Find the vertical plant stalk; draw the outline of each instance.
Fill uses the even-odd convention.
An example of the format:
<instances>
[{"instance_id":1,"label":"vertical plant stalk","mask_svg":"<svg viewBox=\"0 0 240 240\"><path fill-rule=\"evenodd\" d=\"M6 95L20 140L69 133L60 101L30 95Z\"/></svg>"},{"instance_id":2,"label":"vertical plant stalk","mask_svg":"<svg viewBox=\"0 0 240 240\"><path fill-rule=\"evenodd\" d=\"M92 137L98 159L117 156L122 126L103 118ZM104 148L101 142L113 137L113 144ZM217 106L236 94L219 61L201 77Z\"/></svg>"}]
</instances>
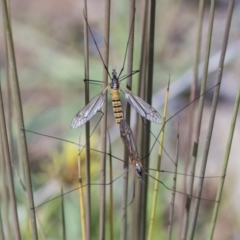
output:
<instances>
[{"instance_id":1,"label":"vertical plant stalk","mask_svg":"<svg viewBox=\"0 0 240 240\"><path fill-rule=\"evenodd\" d=\"M19 85L18 80L16 63L14 51L13 41L11 28L10 21L8 16L7 5L6 0L2 0L2 5L4 13L4 23L6 38L9 45L9 65L11 72L11 77L13 84L13 93L15 102L18 127L20 139L21 144L22 158L24 165L24 170L26 178L26 186L28 198L28 202L31 219L31 223L32 237L33 239L38 240L36 219L35 212L33 196L31 179L29 163L27 147L25 132L21 129L24 129L24 123L22 109L21 99Z\"/></svg>"},{"instance_id":2,"label":"vertical plant stalk","mask_svg":"<svg viewBox=\"0 0 240 240\"><path fill-rule=\"evenodd\" d=\"M6 178L5 161L3 145L2 136L0 133L0 149L1 157L0 161L1 181L1 199L2 214L4 220L5 230L5 239L11 239L11 235L9 219L9 203L8 190L6 182Z\"/></svg>"},{"instance_id":3,"label":"vertical plant stalk","mask_svg":"<svg viewBox=\"0 0 240 240\"><path fill-rule=\"evenodd\" d=\"M198 69L200 57L201 44L202 30L203 15L204 11L205 0L201 0L199 1L198 24L197 36L196 43L197 41L196 47L196 51L194 65L193 73L194 73L189 102L192 103L189 107L189 120L188 137L188 143L187 145L188 149L186 150L187 156L185 164L185 168L187 171L187 166L189 166L190 149L189 149L191 142L192 144L193 129L195 117L195 112L196 102L193 102L196 97L196 93L198 78ZM189 219L190 211L190 207L191 205L189 203L188 207L183 207L184 211L183 224L182 229L181 240L186 239L188 228ZM192 195L194 177L191 177L190 180L191 184L188 185L188 189L187 191L190 196ZM192 164L193 169L191 169L191 172L194 176L195 170L195 164ZM185 197L185 205L188 198L189 197ZM209 41L211 41L211 38L208 38Z\"/></svg>"},{"instance_id":4,"label":"vertical plant stalk","mask_svg":"<svg viewBox=\"0 0 240 240\"><path fill-rule=\"evenodd\" d=\"M9 46L7 43L6 37L5 38L6 59L6 74L7 92L7 109L8 109L6 117L7 128L9 145L10 155L10 156L12 160L13 153L12 149L13 145L12 128L13 111L13 107L11 103L12 101L13 103L13 98L12 94L10 77L9 58ZM20 166L21 168L22 175L23 177L23 172L22 163ZM10 12L9 9L8 12Z\"/></svg>"},{"instance_id":5,"label":"vertical plant stalk","mask_svg":"<svg viewBox=\"0 0 240 240\"><path fill-rule=\"evenodd\" d=\"M226 148L226 150L223 164L221 176L224 176L220 179L220 183L219 183L217 195L212 217L210 230L209 239L208 237L209 240L213 239L213 236L216 223L218 214L218 211L220 206L220 202L223 190L224 183L226 175L227 167L232 143L234 132L236 121L238 115L238 111L240 102L240 88L239 86L238 94L236 98L234 109L234 110L230 131Z\"/></svg>"},{"instance_id":6,"label":"vertical plant stalk","mask_svg":"<svg viewBox=\"0 0 240 240\"><path fill-rule=\"evenodd\" d=\"M107 93L106 96L105 103L103 104L102 111L104 114L103 118L101 122L101 149L102 153L101 158L100 181L102 185L100 189L100 205L99 224L99 240L104 240L105 238L105 196L106 188L105 184L106 174L106 154L103 154L104 153L106 152L106 143L107 121ZM105 0L105 14L104 33L105 47L103 55L103 59L106 66L107 67L108 67L109 55L109 43L110 21L110 11L111 1L109 0ZM108 83L107 78L108 80L108 74L104 65L103 70L103 80L105 83L103 87L104 89Z\"/></svg>"},{"instance_id":7,"label":"vertical plant stalk","mask_svg":"<svg viewBox=\"0 0 240 240\"><path fill-rule=\"evenodd\" d=\"M62 220L62 224L63 236L63 240L64 240L68 239L66 237L66 227L65 220L64 205L64 198L63 193L63 189L61 186L61 196L63 196L61 199L61 206Z\"/></svg>"},{"instance_id":8,"label":"vertical plant stalk","mask_svg":"<svg viewBox=\"0 0 240 240\"><path fill-rule=\"evenodd\" d=\"M212 134L215 117L217 107L218 99L221 83L223 69L224 65L224 61L227 47L228 39L231 23L232 16L234 5L234 0L230 0L229 2L229 6L228 11L227 20L224 33L224 37L223 42L221 54L218 68L217 85L215 89L213 99L212 106L212 110L210 118L209 126L205 144L201 169L200 174L199 184L197 193L197 197L194 208L193 214L193 218L191 224L190 231L188 239L193 239L194 236L197 219L200 203L200 199L202 191L203 184L206 167L208 155Z\"/></svg>"},{"instance_id":9,"label":"vertical plant stalk","mask_svg":"<svg viewBox=\"0 0 240 240\"><path fill-rule=\"evenodd\" d=\"M85 143L86 148L85 149L86 153L85 162L86 182L87 185L86 188L86 235L88 240L91 240L91 194L90 173L90 162L91 164L90 157L90 122L88 121L85 126L86 126L85 131L86 129L85 136ZM86 18L86 20L84 20L84 55L85 75L85 79L89 79L89 54L88 33L88 28L87 24L88 18L87 5L87 1L85 0L84 3L84 14ZM85 104L86 106L89 102L89 81L85 81Z\"/></svg>"},{"instance_id":10,"label":"vertical plant stalk","mask_svg":"<svg viewBox=\"0 0 240 240\"><path fill-rule=\"evenodd\" d=\"M130 8L129 17L129 32L128 45L126 51L128 52L127 71L127 75L130 75L127 80L126 85L126 89L127 87L130 91L132 87L132 77L131 73L132 73L133 60L134 38L134 34L135 12L135 0L131 0L130 2L129 0L129 10ZM127 205L128 187L129 171L127 171L129 167L129 162L128 158L129 158L127 149L125 147L124 152L124 161L123 165L124 171L126 173L123 178L123 184L122 205L121 235L121 239L123 240L127 239ZM129 125L130 122L130 117L131 109L129 104L127 104L125 114L125 119Z\"/></svg>"},{"instance_id":11,"label":"vertical plant stalk","mask_svg":"<svg viewBox=\"0 0 240 240\"><path fill-rule=\"evenodd\" d=\"M26 198L27 200L27 195L26 188L23 181L18 172L16 168L12 162L11 166L12 166L13 173L14 171L14 176L16 177L16 181L18 181L18 184L19 182L24 192ZM45 240L46 238L44 234L44 232L43 227L39 218L37 214L36 216L36 220L38 225L39 235L40 233L40 238L41 240ZM29 238L30 238L30 233L27 233ZM27 219L29 223L29 218L27 218ZM25 207L25 203L24 201L24 205Z\"/></svg>"},{"instance_id":12,"label":"vertical plant stalk","mask_svg":"<svg viewBox=\"0 0 240 240\"><path fill-rule=\"evenodd\" d=\"M5 162L7 173L8 178L8 182L10 198L10 203L12 214L13 227L16 240L20 240L21 238L20 230L19 225L17 209L17 205L15 195L14 182L12 169L11 165L11 161L9 148L8 143L7 131L5 119L4 109L3 104L2 94L1 83L0 85L0 126L1 130L0 133L2 138L4 153Z\"/></svg>"},{"instance_id":13,"label":"vertical plant stalk","mask_svg":"<svg viewBox=\"0 0 240 240\"><path fill-rule=\"evenodd\" d=\"M11 91L10 72L11 70L9 66L9 42L7 41L7 37L5 33L5 56L6 72L7 92L7 107L8 109L6 117L7 128L10 157L12 160L12 148L13 144L12 135L12 106L11 101L13 101L12 96L13 98ZM3 206L4 212L3 210L4 216L4 220L6 228L6 239L10 239L12 237L11 234L9 220L9 212L8 189L6 183L6 176L4 158L5 160L4 155L3 146L1 146L2 148L2 165L3 163L2 170L2 194L3 198L2 201L4 208ZM10 14L10 10L9 1L7 1L7 7L9 19L9 24L11 24ZM3 8L2 6L2 12L4 18L5 13ZM22 166L22 164L19 165ZM21 170L23 169L22 167Z\"/></svg>"},{"instance_id":14,"label":"vertical plant stalk","mask_svg":"<svg viewBox=\"0 0 240 240\"><path fill-rule=\"evenodd\" d=\"M161 162L163 150L164 136L165 130L165 126L167 114L168 100L169 96L169 92L170 78L168 84L168 85L166 93L164 107L162 119L162 128L159 139L160 142L159 147L158 155L157 170L160 170L161 166ZM156 212L157 199L159 183L158 181L155 181L154 185L154 189L152 203L151 207L152 206L149 224L148 234L148 238L146 239L151 240L152 238L152 232L155 214ZM160 171L156 171L155 178L156 179L160 179Z\"/></svg>"},{"instance_id":15,"label":"vertical plant stalk","mask_svg":"<svg viewBox=\"0 0 240 240\"><path fill-rule=\"evenodd\" d=\"M8 202L9 204L8 197L8 191L6 183L6 177L5 164L4 159L5 161L3 146L2 136L0 133L0 152L1 156L0 160L1 182L1 193L0 197L1 205L0 207L3 209L1 217L2 216L3 216L2 219L4 219L5 227L5 238L2 239L10 239L10 231L9 216L9 212L8 214L9 207ZM3 234L4 236L4 231Z\"/></svg>"},{"instance_id":16,"label":"vertical plant stalk","mask_svg":"<svg viewBox=\"0 0 240 240\"><path fill-rule=\"evenodd\" d=\"M176 155L175 166L175 170L173 180L173 185L172 190L173 188L172 194L171 205L169 217L168 234L168 235L167 239L170 240L171 238L172 230L174 215L174 210L175 198L175 194L177 179L177 171L178 165L179 149L179 123L178 125L177 141L176 148Z\"/></svg>"},{"instance_id":17,"label":"vertical plant stalk","mask_svg":"<svg viewBox=\"0 0 240 240\"><path fill-rule=\"evenodd\" d=\"M147 103L151 105L152 101L152 93L153 81L154 59L154 47L155 25L155 20L156 2L155 0L151 0L150 8L149 37L149 44L148 65L148 79L146 82L146 90L147 88L146 97ZM145 184L143 185L142 186L142 197L141 195L142 201L141 207L140 232L140 240L144 240L145 239L146 231L146 225L147 213L146 215L147 207L147 197L148 179L147 175L143 175ZM149 153L150 149L150 140L151 122L147 120L146 124L146 128L145 133L146 143L147 143L144 150L144 156L145 156ZM143 166L147 169L149 165L149 157L146 157L143 163Z\"/></svg>"},{"instance_id":18,"label":"vertical plant stalk","mask_svg":"<svg viewBox=\"0 0 240 240\"><path fill-rule=\"evenodd\" d=\"M78 179L79 185L79 196L80 208L81 224L82 240L86 240L86 239L88 232L86 234L86 220L85 216L84 201L84 197L82 183L81 165L81 157L79 152L78 159L78 167L79 181ZM79 141L80 143L80 139L79 137ZM80 149L80 146L79 147Z\"/></svg>"},{"instance_id":19,"label":"vertical plant stalk","mask_svg":"<svg viewBox=\"0 0 240 240\"><path fill-rule=\"evenodd\" d=\"M0 207L0 240L4 240L5 238L4 239L4 234L2 221L2 217L1 204Z\"/></svg>"},{"instance_id":20,"label":"vertical plant stalk","mask_svg":"<svg viewBox=\"0 0 240 240\"><path fill-rule=\"evenodd\" d=\"M110 228L110 239L113 240L114 240L114 223L113 212L114 208L113 199L113 185L114 184L110 184L110 207L109 212ZM110 183L112 183L113 179L112 160L112 156L111 141L109 132L108 130L109 142L109 179Z\"/></svg>"},{"instance_id":21,"label":"vertical plant stalk","mask_svg":"<svg viewBox=\"0 0 240 240\"><path fill-rule=\"evenodd\" d=\"M148 63L147 59L148 53L148 40L149 35L145 33L149 33L149 1L147 0L144 3L144 8L143 6L144 11L144 15L142 27L142 33L141 54L139 79L138 94L142 99L145 99L145 83L147 80L147 69ZM142 193L142 185L138 180L137 184L136 193L136 201L132 204L136 205L135 208L131 207L131 222L132 226L130 230L130 239L140 239L140 231L138 230L141 222L141 213L142 197L141 199ZM144 138L145 127L143 124L142 118L139 114L137 117L137 127L136 138L139 151L139 156L144 156L144 154L143 150L147 143L145 137Z\"/></svg>"},{"instance_id":22,"label":"vertical plant stalk","mask_svg":"<svg viewBox=\"0 0 240 240\"><path fill-rule=\"evenodd\" d=\"M240 100L240 88L239 86L238 94L236 98L234 109L234 111L231 126L227 144L226 149L222 171L221 177L222 176L224 176L220 179L220 183L218 187L218 191L217 193L216 200L211 221L210 234L208 239L210 240L213 239L213 236L216 223L218 214L218 211L220 206L220 202L222 194L224 184L227 168L229 158L231 147L234 131L237 117L238 113L239 106ZM233 0L231 3L232 11L233 9Z\"/></svg>"}]
</instances>

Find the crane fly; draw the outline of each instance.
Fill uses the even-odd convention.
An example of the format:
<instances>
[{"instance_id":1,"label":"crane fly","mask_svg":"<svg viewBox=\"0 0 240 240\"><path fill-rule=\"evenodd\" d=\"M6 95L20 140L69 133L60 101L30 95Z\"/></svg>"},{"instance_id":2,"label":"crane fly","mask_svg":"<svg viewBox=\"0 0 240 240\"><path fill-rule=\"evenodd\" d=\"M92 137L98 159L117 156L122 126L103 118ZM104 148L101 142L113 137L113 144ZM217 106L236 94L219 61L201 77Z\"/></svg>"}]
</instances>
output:
<instances>
[{"instance_id":1,"label":"crane fly","mask_svg":"<svg viewBox=\"0 0 240 240\"><path fill-rule=\"evenodd\" d=\"M120 121L120 130L123 141L128 150L130 157L131 161L130 165L133 165L138 176L141 179L144 169L142 165L141 160L139 159L134 137L132 132L128 124L124 121ZM85 148L87 147L78 143L57 137L52 136L30 130L22 129L23 131L42 136L53 139L59 140ZM181 112L202 96L209 92L219 84L216 84L204 92L191 102L179 110L166 120L165 124L170 120ZM189 196L187 193L174 190L165 185L163 182L155 178L149 174L145 172L149 177L158 182L167 190L176 192L183 195ZM97 153L109 155L117 161L125 162L121 158L114 155L108 152L103 152L99 150L92 148L88 147L87 149ZM176 174L188 177L205 178L221 178L225 176L199 176L190 174L182 173L178 173ZM64 194L56 197L37 206L43 205L48 202L74 191L79 188L76 188L64 193ZM174 172L166 170L161 170L157 169L147 168L147 170L156 171L173 174ZM157 142L157 138L159 137L161 130L160 131L155 138L155 140L148 155L149 156ZM109 185L114 183L117 180L122 177L126 172L116 178L105 185ZM103 185L100 183L90 183L90 185ZM166 155L173 163L173 161L169 154ZM201 198L201 200L214 201L214 200L207 199ZM198 198L196 197L191 195L192 198ZM164 147L163 150L167 153Z\"/></svg>"},{"instance_id":2,"label":"crane fly","mask_svg":"<svg viewBox=\"0 0 240 240\"><path fill-rule=\"evenodd\" d=\"M119 78L115 69L112 69L112 75L111 82L104 88L102 92L92 99L83 109L79 111L73 119L71 125L72 128L77 128L84 124L92 118L102 106L105 101L107 91L110 87L112 95L112 105L114 114L117 124L119 124L123 118L123 113L122 106L119 94L120 87L124 89L125 93L125 97L128 103L143 117L152 122L160 124L161 122L161 117L159 113L151 106L142 99L134 94L120 83Z\"/></svg>"},{"instance_id":3,"label":"crane fly","mask_svg":"<svg viewBox=\"0 0 240 240\"><path fill-rule=\"evenodd\" d=\"M158 124L162 123L161 122L161 117L159 113L151 106L142 99L134 94L128 89L123 86L120 82L120 77L125 65L126 55L128 48L129 40L131 35L133 23L131 27L126 49L122 68L118 76L115 68L113 68L111 76L101 54L95 39L86 19L84 15L89 30L94 41L96 47L106 70L108 75L111 80L106 87L83 108L76 115L73 119L71 123L71 128L76 128L81 126L91 119L103 105L105 101L107 92L109 88L111 89L112 99L112 105L115 119L118 125L123 118L123 114L122 105L120 100L119 91L120 90L125 92L125 97L127 101L140 115L148 120ZM122 77L121 81L131 76L140 71L134 71L127 76Z\"/></svg>"}]
</instances>

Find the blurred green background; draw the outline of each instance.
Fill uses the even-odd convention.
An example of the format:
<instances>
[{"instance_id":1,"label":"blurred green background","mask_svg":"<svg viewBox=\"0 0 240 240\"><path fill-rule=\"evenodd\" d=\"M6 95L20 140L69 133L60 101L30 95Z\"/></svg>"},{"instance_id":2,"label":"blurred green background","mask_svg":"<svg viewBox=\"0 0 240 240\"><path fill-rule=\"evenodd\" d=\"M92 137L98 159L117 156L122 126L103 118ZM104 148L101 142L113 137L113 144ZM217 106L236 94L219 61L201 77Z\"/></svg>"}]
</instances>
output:
<instances>
[{"instance_id":1,"label":"blurred green background","mask_svg":"<svg viewBox=\"0 0 240 240\"><path fill-rule=\"evenodd\" d=\"M44 0L40 1L11 0L11 19L24 115L25 129L77 142L80 130L71 130L70 125L73 116L84 106L83 11L83 1ZM169 118L188 103L190 87L193 76L192 72L195 50L197 26L198 1L170 1L158 0L156 14L155 53L153 100L152 105L161 113L169 72L171 74L170 99L168 116ZM77 162L78 148L74 145L42 136L27 133L29 157L31 162L31 170L36 206L61 194L61 185L64 193L78 186ZM240 3L236 1L232 22L219 102L206 175L219 177L232 115L234 101L239 84L240 66ZM224 192L214 238L219 240L232 239L240 239L240 212L238 204L240 198L239 173L239 159L240 125L238 120L236 127ZM113 0L111 4L110 56L109 69L116 67L117 71L121 70L128 37L128 2ZM218 0L216 6L211 55L207 89L215 84L218 63L226 18L228 1ZM46 239L62 239L61 222L61 197L36 209ZM186 128L188 121L187 108L171 119L166 126L166 139L164 147L169 155L173 158L175 153L177 123L180 123L180 161L183 162L185 157ZM79 215L78 192L75 191L64 196L66 220L67 239L79 239L81 229ZM88 5L89 24L100 49L104 48L104 1L89 0ZM165 239L171 192L161 187L158 199L158 210L153 231L153 239ZM136 15L134 55L134 69L139 69L144 0L136 2ZM108 121L114 157L123 158L123 145L119 137L120 135L113 116L109 96ZM202 202L200 210L196 239L204 239L204 233L208 234L213 203ZM89 35L90 65L90 79L101 80L103 75L103 65L93 41ZM114 183L115 236L118 240L121 221L121 178ZM28 239L27 213L23 202L24 194L17 177L15 183L19 200L19 217L22 224L24 239ZM98 238L98 208L99 186L92 186L92 214L93 240ZM209 92L206 99L200 144L199 160L201 160L212 101L212 92ZM5 99L7 98L5 66L5 52L4 35L0 34L0 56L1 78ZM91 182L99 182L99 166L100 154L91 150ZM214 199L217 189L218 179L207 179L202 198ZM176 200L174 239L178 234L181 219L179 219L182 206L182 199L179 193ZM207 2L204 16L201 61L204 57L209 15L209 6ZM99 136L100 130L98 126L91 138L91 148L99 149ZM122 163L114 159L114 179L122 173ZM162 169L173 170L173 166L168 156L164 154ZM91 84L90 91L91 98L101 91L101 86ZM157 145L150 156L152 169L156 167ZM171 175L166 173L161 175L164 183L171 187ZM92 130L101 116L98 113L90 122ZM133 92L137 94L138 76L133 77ZM152 123L152 132L159 133L161 126ZM133 131L136 112L132 109ZM182 181L180 178L178 189L183 192ZM149 188L153 188L154 180L149 179ZM15 146L13 157L17 158L17 146ZM129 202L132 195L132 188L129 188ZM183 164L180 163L179 172L183 172ZM82 144L84 144L84 131L82 131ZM153 196L149 193L149 205ZM122 93L122 101L126 102ZM199 74L201 79L202 73L200 69ZM0 27L3 34L2 22ZM84 159L84 152L80 158Z\"/></svg>"}]
</instances>

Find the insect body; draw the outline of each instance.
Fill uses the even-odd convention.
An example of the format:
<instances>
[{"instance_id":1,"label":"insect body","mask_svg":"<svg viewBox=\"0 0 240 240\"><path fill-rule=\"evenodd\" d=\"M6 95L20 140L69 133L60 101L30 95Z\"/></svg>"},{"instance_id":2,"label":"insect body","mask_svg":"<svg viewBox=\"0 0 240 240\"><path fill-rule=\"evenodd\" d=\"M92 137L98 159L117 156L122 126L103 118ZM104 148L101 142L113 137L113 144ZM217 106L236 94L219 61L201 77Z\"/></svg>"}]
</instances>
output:
<instances>
[{"instance_id":1,"label":"insect body","mask_svg":"<svg viewBox=\"0 0 240 240\"><path fill-rule=\"evenodd\" d=\"M159 113L152 107L143 100L137 96L136 96L129 90L120 84L119 79L119 75L118 77L115 69L113 69L112 74L111 82L105 87L103 91L90 101L83 109L79 111L73 119L71 125L72 128L77 128L84 124L92 118L102 106L105 101L107 91L110 86L112 94L112 103L114 115L117 123L119 124L123 118L122 107L119 94L120 85L125 92L125 97L129 104L143 117L153 122L160 124L161 122L161 117Z\"/></svg>"},{"instance_id":2,"label":"insect body","mask_svg":"<svg viewBox=\"0 0 240 240\"><path fill-rule=\"evenodd\" d=\"M125 146L128 150L130 159L131 159L132 165L134 166L135 170L137 173L139 178L141 179L143 168L141 161L139 160L138 153L134 137L132 132L128 124L125 120L122 120L120 123L120 133Z\"/></svg>"},{"instance_id":3,"label":"insect body","mask_svg":"<svg viewBox=\"0 0 240 240\"><path fill-rule=\"evenodd\" d=\"M114 115L115 118L117 123L120 124L120 123L123 118L123 114L122 107L119 94L119 81L117 77L117 75L115 69L113 69L112 76L113 74L112 82L111 80L110 86L112 90L111 89L112 95L112 104Z\"/></svg>"}]
</instances>

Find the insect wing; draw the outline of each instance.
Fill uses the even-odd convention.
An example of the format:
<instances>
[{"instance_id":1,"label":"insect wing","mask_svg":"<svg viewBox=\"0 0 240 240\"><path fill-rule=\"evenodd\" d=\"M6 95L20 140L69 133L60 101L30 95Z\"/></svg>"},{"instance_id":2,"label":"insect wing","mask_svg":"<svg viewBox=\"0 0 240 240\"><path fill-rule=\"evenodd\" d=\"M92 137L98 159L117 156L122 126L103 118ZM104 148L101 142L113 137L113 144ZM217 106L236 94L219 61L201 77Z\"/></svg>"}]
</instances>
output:
<instances>
[{"instance_id":1,"label":"insect wing","mask_svg":"<svg viewBox=\"0 0 240 240\"><path fill-rule=\"evenodd\" d=\"M84 124L92 118L102 106L106 98L106 92L108 88L107 86L103 91L89 102L83 109L79 111L73 119L71 123L71 127L74 128L80 127L80 126Z\"/></svg>"},{"instance_id":2,"label":"insect wing","mask_svg":"<svg viewBox=\"0 0 240 240\"><path fill-rule=\"evenodd\" d=\"M125 120L122 120L120 123L120 132L122 139L124 143L124 144L128 150L130 157L137 158L138 158L138 153L136 145L134 136L131 130L131 129L128 124Z\"/></svg>"},{"instance_id":3,"label":"insect wing","mask_svg":"<svg viewBox=\"0 0 240 240\"><path fill-rule=\"evenodd\" d=\"M159 124L162 122L160 114L151 106L142 99L139 97L135 95L130 91L128 89L124 88L125 90L125 97L128 102L140 115L148 120Z\"/></svg>"}]
</instances>

